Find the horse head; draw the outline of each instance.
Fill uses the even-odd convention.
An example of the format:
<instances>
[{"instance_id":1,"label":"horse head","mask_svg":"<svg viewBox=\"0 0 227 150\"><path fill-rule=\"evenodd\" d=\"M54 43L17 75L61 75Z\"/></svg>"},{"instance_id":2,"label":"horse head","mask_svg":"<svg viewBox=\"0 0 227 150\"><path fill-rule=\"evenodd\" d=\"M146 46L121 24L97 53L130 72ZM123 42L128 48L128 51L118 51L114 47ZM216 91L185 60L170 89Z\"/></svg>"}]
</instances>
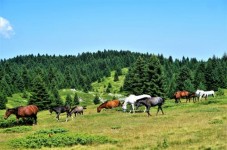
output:
<instances>
[{"instance_id":1,"label":"horse head","mask_svg":"<svg viewBox=\"0 0 227 150\"><path fill-rule=\"evenodd\" d=\"M101 111L101 107L97 107L97 113L100 113Z\"/></svg>"},{"instance_id":2,"label":"horse head","mask_svg":"<svg viewBox=\"0 0 227 150\"><path fill-rule=\"evenodd\" d=\"M15 114L15 109L13 108L11 109L7 108L4 116L4 119L7 119L11 114Z\"/></svg>"}]
</instances>

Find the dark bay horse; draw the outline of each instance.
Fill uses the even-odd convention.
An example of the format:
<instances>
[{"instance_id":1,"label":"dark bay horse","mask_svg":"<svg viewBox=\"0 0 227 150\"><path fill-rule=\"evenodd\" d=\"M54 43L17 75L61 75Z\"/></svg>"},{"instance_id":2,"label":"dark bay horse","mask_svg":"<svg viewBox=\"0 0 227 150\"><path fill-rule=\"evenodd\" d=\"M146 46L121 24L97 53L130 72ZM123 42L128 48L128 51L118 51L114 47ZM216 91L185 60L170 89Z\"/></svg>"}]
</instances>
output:
<instances>
[{"instance_id":1,"label":"dark bay horse","mask_svg":"<svg viewBox=\"0 0 227 150\"><path fill-rule=\"evenodd\" d=\"M105 108L106 109L111 109L116 107L121 106L121 104L119 100L109 100L111 101L107 101L103 103L98 107L97 106L97 110L98 114L101 110L101 109Z\"/></svg>"},{"instance_id":2,"label":"dark bay horse","mask_svg":"<svg viewBox=\"0 0 227 150\"><path fill-rule=\"evenodd\" d=\"M70 107L68 106L59 106L51 108L49 110L52 115L53 110L57 115L56 117L59 122L59 115L62 113L66 112L67 114L66 122L67 120L70 109Z\"/></svg>"},{"instance_id":3,"label":"dark bay horse","mask_svg":"<svg viewBox=\"0 0 227 150\"><path fill-rule=\"evenodd\" d=\"M24 120L26 118L32 118L34 119L33 123L36 124L37 124L37 119L38 107L35 105L30 105L26 106L21 106L9 109L6 109L6 110L5 114L4 119L6 119L12 114L16 115L17 123L20 117L21 118Z\"/></svg>"},{"instance_id":4,"label":"dark bay horse","mask_svg":"<svg viewBox=\"0 0 227 150\"><path fill-rule=\"evenodd\" d=\"M189 98L189 94L191 94L189 92L184 90L185 91L176 91L178 92L174 93L175 103L181 102L180 99L182 98L186 98L186 102L187 102Z\"/></svg>"},{"instance_id":5,"label":"dark bay horse","mask_svg":"<svg viewBox=\"0 0 227 150\"><path fill-rule=\"evenodd\" d=\"M186 99L186 103L188 100L190 103L191 97L192 99L195 104L197 97L196 93L190 93L187 100Z\"/></svg>"},{"instance_id":6,"label":"dark bay horse","mask_svg":"<svg viewBox=\"0 0 227 150\"><path fill-rule=\"evenodd\" d=\"M159 106L158 107L158 109L156 115L157 115L160 109L162 112L163 115L164 113L162 109L162 105L164 104L165 100L164 98L158 97L152 97L150 98L144 98L140 99L135 102L135 104L137 110L140 105L144 105L146 108L146 112L147 110L148 117L151 116L150 112L149 112L151 107Z\"/></svg>"}]
</instances>

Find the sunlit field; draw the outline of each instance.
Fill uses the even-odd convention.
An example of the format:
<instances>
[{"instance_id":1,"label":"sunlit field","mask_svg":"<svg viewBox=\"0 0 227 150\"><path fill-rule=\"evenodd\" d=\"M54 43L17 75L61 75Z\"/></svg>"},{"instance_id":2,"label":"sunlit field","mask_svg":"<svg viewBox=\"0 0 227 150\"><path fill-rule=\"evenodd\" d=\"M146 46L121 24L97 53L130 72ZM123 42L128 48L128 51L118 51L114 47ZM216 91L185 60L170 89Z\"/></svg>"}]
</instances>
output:
<instances>
[{"instance_id":1,"label":"sunlit field","mask_svg":"<svg viewBox=\"0 0 227 150\"><path fill-rule=\"evenodd\" d=\"M102 136L111 140L108 142L97 142L64 146L60 147L64 141L58 141L57 146L52 146L52 149L106 149L165 149L227 149L226 138L227 140L227 97L210 97L205 102L205 100L195 103L186 103L184 99L180 104L175 104L173 100L166 100L166 101L163 107L164 115L160 113L156 116L157 107L151 109L152 116L148 118L147 114L142 111L144 108L142 107L134 114L122 112L122 108L118 108L110 110L102 110L100 114L96 112L97 105L88 105L86 110L84 111L84 115L80 115L75 118L71 118L65 123L66 113L60 115L60 121L57 121L54 113L50 115L49 111L40 111L38 114L38 124L34 126L24 126L2 127L0 129L0 149L26 149L23 147L14 147L16 143L12 140L19 139L23 140L27 137L36 134L42 130L50 131L51 130L66 130L66 133L51 133L45 132L42 136L46 138L46 139L60 137L59 134L63 136L83 135L92 136ZM5 122L1 117L0 123L6 122L12 120L15 120L15 116L11 115ZM0 110L0 116L4 115L5 110ZM50 147L43 147L40 149L50 149Z\"/></svg>"}]
</instances>

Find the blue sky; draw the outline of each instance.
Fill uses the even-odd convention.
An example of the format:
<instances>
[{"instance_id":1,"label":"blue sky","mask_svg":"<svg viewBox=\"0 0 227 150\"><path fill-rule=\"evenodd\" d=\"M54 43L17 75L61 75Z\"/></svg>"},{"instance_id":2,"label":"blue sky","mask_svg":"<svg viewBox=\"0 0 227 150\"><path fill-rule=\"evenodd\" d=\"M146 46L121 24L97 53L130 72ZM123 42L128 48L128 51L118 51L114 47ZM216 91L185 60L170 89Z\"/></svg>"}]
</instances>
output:
<instances>
[{"instance_id":1,"label":"blue sky","mask_svg":"<svg viewBox=\"0 0 227 150\"><path fill-rule=\"evenodd\" d=\"M0 0L0 59L16 57L18 55L38 54L61 55L76 55L83 52L95 52L99 50L109 49L120 50L130 50L136 52L158 54L162 54L166 57L170 56L181 59L184 55L186 57L206 60L214 55L221 58L227 51L227 0Z\"/></svg>"}]
</instances>

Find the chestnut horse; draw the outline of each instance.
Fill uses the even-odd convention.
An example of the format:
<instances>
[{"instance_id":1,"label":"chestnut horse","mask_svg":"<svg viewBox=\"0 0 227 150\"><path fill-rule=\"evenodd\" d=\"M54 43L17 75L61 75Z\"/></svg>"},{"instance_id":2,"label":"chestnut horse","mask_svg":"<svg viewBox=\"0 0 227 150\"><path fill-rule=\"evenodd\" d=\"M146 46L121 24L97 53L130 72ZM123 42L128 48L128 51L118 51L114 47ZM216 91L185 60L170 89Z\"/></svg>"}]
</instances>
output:
<instances>
[{"instance_id":1,"label":"chestnut horse","mask_svg":"<svg viewBox=\"0 0 227 150\"><path fill-rule=\"evenodd\" d=\"M5 114L4 119L6 119L12 114L16 115L17 123L19 119L19 118L23 118L21 119L25 120L23 119L29 117L34 119L34 122L32 123L37 124L37 119L38 107L35 105L29 105L27 106L21 106L9 109L6 109L6 110Z\"/></svg>"},{"instance_id":2,"label":"chestnut horse","mask_svg":"<svg viewBox=\"0 0 227 150\"><path fill-rule=\"evenodd\" d=\"M119 100L109 100L111 101L107 101L103 103L98 107L97 106L97 110L98 114L101 110L101 109L105 108L106 109L111 109L116 107L121 106L121 104Z\"/></svg>"},{"instance_id":3,"label":"chestnut horse","mask_svg":"<svg viewBox=\"0 0 227 150\"><path fill-rule=\"evenodd\" d=\"M184 90L185 91L178 91L174 94L175 102L176 103L181 102L180 99L182 98L186 98L186 102L187 102L189 98L189 94L191 94L189 92Z\"/></svg>"}]
</instances>

